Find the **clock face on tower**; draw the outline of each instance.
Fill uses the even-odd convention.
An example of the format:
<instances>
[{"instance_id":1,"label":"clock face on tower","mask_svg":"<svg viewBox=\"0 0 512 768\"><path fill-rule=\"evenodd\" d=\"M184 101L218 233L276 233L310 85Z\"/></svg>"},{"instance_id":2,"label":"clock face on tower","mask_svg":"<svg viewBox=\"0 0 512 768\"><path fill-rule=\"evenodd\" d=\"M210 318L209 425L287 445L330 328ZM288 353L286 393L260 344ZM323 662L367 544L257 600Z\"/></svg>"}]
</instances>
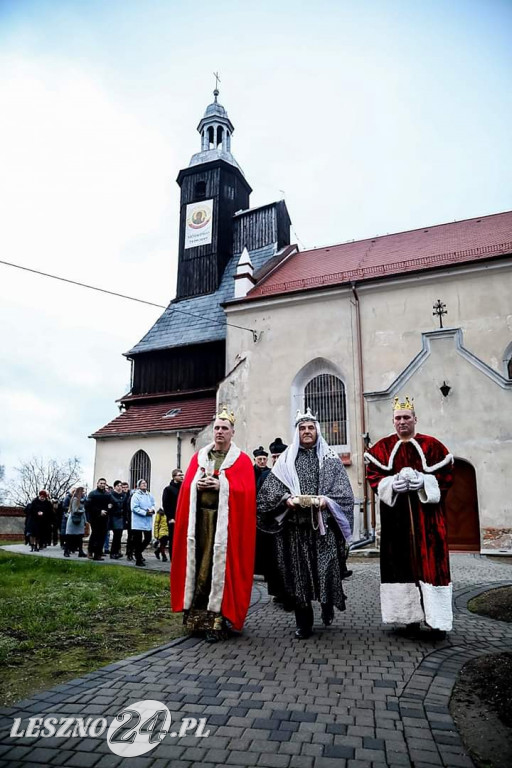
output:
<instances>
[{"instance_id":1,"label":"clock face on tower","mask_svg":"<svg viewBox=\"0 0 512 768\"><path fill-rule=\"evenodd\" d=\"M212 240L213 199L190 204L186 206L185 229L185 238L184 249L210 244Z\"/></svg>"}]
</instances>

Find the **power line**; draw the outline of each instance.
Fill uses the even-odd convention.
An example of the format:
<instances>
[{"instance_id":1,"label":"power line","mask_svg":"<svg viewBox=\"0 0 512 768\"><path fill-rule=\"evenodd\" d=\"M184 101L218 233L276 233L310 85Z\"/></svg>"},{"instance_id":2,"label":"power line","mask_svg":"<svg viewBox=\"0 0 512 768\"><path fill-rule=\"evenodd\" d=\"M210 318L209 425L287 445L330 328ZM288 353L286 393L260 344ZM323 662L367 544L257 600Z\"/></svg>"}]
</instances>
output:
<instances>
[{"instance_id":1,"label":"power line","mask_svg":"<svg viewBox=\"0 0 512 768\"><path fill-rule=\"evenodd\" d=\"M167 310L167 306L159 304L131 296L119 293L66 278L16 264L0 260L0 264L12 267L21 270L81 287L143 304ZM183 310L172 307L171 311L202 319L207 319L211 322L232 327L252 333L254 342L258 340L258 332L254 330L214 318Z\"/></svg>"}]
</instances>

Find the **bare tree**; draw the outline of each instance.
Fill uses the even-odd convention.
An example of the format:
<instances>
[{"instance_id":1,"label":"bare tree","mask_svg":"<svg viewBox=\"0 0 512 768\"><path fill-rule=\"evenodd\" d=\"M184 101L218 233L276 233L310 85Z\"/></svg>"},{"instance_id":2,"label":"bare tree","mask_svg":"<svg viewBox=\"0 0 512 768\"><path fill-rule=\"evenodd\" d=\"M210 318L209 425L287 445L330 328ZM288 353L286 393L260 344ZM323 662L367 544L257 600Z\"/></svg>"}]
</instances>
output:
<instances>
[{"instance_id":1,"label":"bare tree","mask_svg":"<svg viewBox=\"0 0 512 768\"><path fill-rule=\"evenodd\" d=\"M59 499L66 494L68 490L78 483L82 472L80 460L76 457L60 462L53 459L49 460L39 457L33 457L32 459L22 463L14 469L18 476L10 485L7 490L11 503L20 506L25 506L37 496L40 490L45 489L48 493L51 499Z\"/></svg>"},{"instance_id":2,"label":"bare tree","mask_svg":"<svg viewBox=\"0 0 512 768\"><path fill-rule=\"evenodd\" d=\"M0 464L0 505L5 504L7 497L6 490L3 483L5 475L5 466Z\"/></svg>"}]
</instances>

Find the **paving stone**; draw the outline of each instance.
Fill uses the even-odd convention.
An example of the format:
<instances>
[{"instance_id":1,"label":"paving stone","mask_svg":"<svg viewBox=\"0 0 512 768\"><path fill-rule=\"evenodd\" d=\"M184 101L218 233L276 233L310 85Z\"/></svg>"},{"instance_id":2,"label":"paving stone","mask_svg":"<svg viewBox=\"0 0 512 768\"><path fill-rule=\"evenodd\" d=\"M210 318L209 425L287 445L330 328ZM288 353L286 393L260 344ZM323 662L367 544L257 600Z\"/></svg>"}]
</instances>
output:
<instances>
[{"instance_id":1,"label":"paving stone","mask_svg":"<svg viewBox=\"0 0 512 768\"><path fill-rule=\"evenodd\" d=\"M101 759L101 754L89 752L76 752L67 760L67 765L71 768L92 768ZM35 762L39 762L35 758L33 752L30 757ZM37 750L33 751L37 753ZM40 762L45 762L41 760Z\"/></svg>"},{"instance_id":2,"label":"paving stone","mask_svg":"<svg viewBox=\"0 0 512 768\"><path fill-rule=\"evenodd\" d=\"M255 765L254 759L255 761L254 753L244 751L234 750L229 752L229 755L226 762L226 765L253 766Z\"/></svg>"},{"instance_id":3,"label":"paving stone","mask_svg":"<svg viewBox=\"0 0 512 768\"><path fill-rule=\"evenodd\" d=\"M356 750L352 747L341 745L325 745L323 753L324 757L331 758L343 758L347 759L354 758Z\"/></svg>"},{"instance_id":4,"label":"paving stone","mask_svg":"<svg viewBox=\"0 0 512 768\"><path fill-rule=\"evenodd\" d=\"M123 763L123 758L116 755L113 754L109 755L105 755L101 756L98 762L96 763L95 768L118 768ZM151 768L155 768L155 763L153 763Z\"/></svg>"},{"instance_id":5,"label":"paving stone","mask_svg":"<svg viewBox=\"0 0 512 768\"><path fill-rule=\"evenodd\" d=\"M258 760L257 766L263 766L267 768L288 768L291 759L289 755L268 753L267 752L261 754Z\"/></svg>"}]
</instances>

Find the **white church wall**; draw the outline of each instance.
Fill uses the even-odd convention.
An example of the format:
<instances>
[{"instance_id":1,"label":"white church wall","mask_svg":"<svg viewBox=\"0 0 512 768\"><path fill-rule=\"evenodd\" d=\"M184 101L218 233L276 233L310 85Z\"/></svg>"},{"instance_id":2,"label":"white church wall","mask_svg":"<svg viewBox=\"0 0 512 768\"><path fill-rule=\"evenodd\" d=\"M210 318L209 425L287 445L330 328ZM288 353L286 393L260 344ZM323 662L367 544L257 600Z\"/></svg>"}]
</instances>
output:
<instances>
[{"instance_id":1,"label":"white church wall","mask_svg":"<svg viewBox=\"0 0 512 768\"><path fill-rule=\"evenodd\" d=\"M358 288L360 299L366 391L386 389L421 349L421 333L439 328L439 321L432 313L432 305L440 298L449 313L443 317L443 327L459 327L463 329L465 346L478 357L497 371L503 374L503 358L505 350L512 339L512 267L508 262L497 267L462 269L441 274L413 276L396 281L370 285L360 284Z\"/></svg>"},{"instance_id":2,"label":"white church wall","mask_svg":"<svg viewBox=\"0 0 512 768\"><path fill-rule=\"evenodd\" d=\"M105 477L110 484L116 479L130 482L130 465L132 458L137 451L144 450L151 460L151 491L158 505L162 504L161 499L163 488L170 482L172 470L177 467L177 459L178 447L176 434L141 437L131 437L111 439L96 439L96 446L94 488L98 477ZM181 467L185 470L195 450L194 446L191 441L195 434L188 432L181 432Z\"/></svg>"}]
</instances>

